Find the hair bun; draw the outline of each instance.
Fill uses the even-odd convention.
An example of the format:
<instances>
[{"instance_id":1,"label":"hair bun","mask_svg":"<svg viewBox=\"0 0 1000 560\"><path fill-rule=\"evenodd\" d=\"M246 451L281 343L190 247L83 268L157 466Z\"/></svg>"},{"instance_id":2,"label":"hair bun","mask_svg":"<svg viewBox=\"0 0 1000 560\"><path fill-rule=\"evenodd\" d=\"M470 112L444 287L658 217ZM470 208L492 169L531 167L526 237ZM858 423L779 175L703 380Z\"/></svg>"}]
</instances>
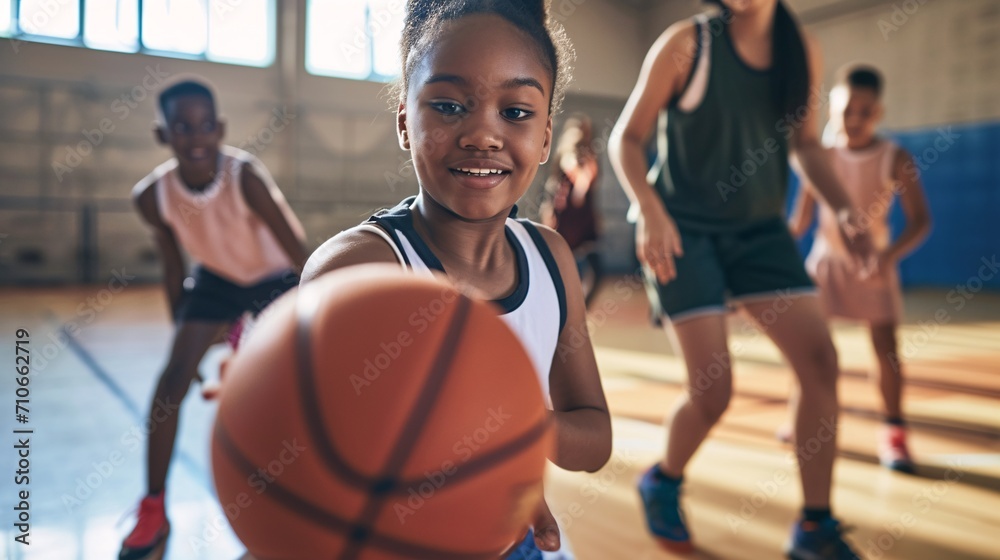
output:
<instances>
[{"instance_id":1,"label":"hair bun","mask_svg":"<svg viewBox=\"0 0 1000 560\"><path fill-rule=\"evenodd\" d=\"M548 19L548 0L516 0L511 3L519 6L535 20L544 25Z\"/></svg>"},{"instance_id":2,"label":"hair bun","mask_svg":"<svg viewBox=\"0 0 1000 560\"><path fill-rule=\"evenodd\" d=\"M407 0L407 11L406 20L416 23L424 22L430 19L441 3L434 0Z\"/></svg>"}]
</instances>

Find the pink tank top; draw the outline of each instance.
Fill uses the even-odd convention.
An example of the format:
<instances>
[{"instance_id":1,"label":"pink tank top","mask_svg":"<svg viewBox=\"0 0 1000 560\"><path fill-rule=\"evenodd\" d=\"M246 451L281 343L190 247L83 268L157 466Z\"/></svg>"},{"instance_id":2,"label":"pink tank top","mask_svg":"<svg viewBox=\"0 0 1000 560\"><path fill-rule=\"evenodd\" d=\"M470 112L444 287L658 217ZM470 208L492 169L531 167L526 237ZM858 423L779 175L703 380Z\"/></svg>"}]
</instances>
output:
<instances>
[{"instance_id":1,"label":"pink tank top","mask_svg":"<svg viewBox=\"0 0 1000 560\"><path fill-rule=\"evenodd\" d=\"M856 212L861 216L861 223L871 235L873 243L877 249L885 249L891 243L891 232L887 217L895 195L895 182L893 178L893 166L898 148L894 141L880 140L874 146L861 150L851 150L845 147L828 148L834 170L846 191ZM819 213L819 222L816 239L806 263L810 272L814 271L818 261L823 258L831 258L849 260L849 252L841 237L836 216L832 209L821 203Z\"/></svg>"},{"instance_id":2,"label":"pink tank top","mask_svg":"<svg viewBox=\"0 0 1000 560\"><path fill-rule=\"evenodd\" d=\"M249 286L293 268L293 264L268 226L248 205L242 194L241 177L244 165L248 165L266 186L297 237L304 240L304 230L264 165L251 153L224 145L220 151L219 172L215 180L201 192L195 192L186 187L178 172L176 159L172 159L156 168L140 185L154 181L159 211L164 222L170 227L180 243L193 259L214 273L242 286Z\"/></svg>"}]
</instances>

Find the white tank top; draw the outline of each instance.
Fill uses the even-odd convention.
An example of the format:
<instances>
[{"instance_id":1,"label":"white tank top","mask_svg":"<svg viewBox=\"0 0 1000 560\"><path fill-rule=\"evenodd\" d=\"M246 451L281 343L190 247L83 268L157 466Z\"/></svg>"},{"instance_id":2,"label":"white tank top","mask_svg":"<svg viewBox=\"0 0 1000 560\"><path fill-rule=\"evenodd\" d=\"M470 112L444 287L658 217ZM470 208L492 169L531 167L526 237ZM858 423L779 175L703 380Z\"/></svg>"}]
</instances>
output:
<instances>
[{"instance_id":1,"label":"white tank top","mask_svg":"<svg viewBox=\"0 0 1000 560\"><path fill-rule=\"evenodd\" d=\"M212 272L239 285L248 286L283 273L294 266L268 226L248 205L242 193L241 178L244 165L248 165L263 182L298 238L304 239L304 230L264 165L251 153L224 145L220 151L218 173L215 180L201 192L195 192L186 187L179 173L176 157L159 166L136 186L136 191L154 182L159 213L162 219L171 229L181 245L195 261Z\"/></svg>"},{"instance_id":2,"label":"white tank top","mask_svg":"<svg viewBox=\"0 0 1000 560\"><path fill-rule=\"evenodd\" d=\"M513 293L503 299L494 301L502 310L501 317L518 337L529 355L538 375L547 404L551 408L548 377L560 335L566 321L566 299L564 286L558 266L542 236L531 221L515 219L517 209L516 205L506 223L506 235L517 256L518 284ZM401 264L420 274L432 275L432 271L446 273L444 267L413 227L411 207L415 198L411 196L389 211L372 216L362 227L379 233L393 246Z\"/></svg>"}]
</instances>

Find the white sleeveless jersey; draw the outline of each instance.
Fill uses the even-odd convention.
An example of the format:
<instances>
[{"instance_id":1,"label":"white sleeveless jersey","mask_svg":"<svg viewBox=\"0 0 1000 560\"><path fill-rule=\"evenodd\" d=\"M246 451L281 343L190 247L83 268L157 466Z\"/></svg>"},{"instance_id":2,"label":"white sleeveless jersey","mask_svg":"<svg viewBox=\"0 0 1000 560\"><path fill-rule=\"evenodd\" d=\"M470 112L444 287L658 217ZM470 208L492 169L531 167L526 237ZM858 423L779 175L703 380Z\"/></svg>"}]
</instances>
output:
<instances>
[{"instance_id":1,"label":"white sleeveless jersey","mask_svg":"<svg viewBox=\"0 0 1000 560\"><path fill-rule=\"evenodd\" d=\"M517 256L518 284L513 293L503 299L494 301L502 310L501 317L518 337L529 355L538 375L547 404L551 408L549 393L549 373L556 351L560 334L566 322L566 299L564 286L558 267L546 243L531 221L515 219L516 207L506 222L506 235ZM401 264L420 274L432 275L432 271L446 273L444 267L413 227L411 207L415 197L410 197L389 211L375 215L362 227L380 230L382 234L394 247Z\"/></svg>"},{"instance_id":2,"label":"white sleeveless jersey","mask_svg":"<svg viewBox=\"0 0 1000 560\"><path fill-rule=\"evenodd\" d=\"M249 286L281 274L294 266L266 223L249 207L242 193L241 178L244 166L249 166L266 186L294 232L300 239L304 239L304 230L267 170L255 156L243 150L227 146L221 147L216 179L201 192L194 192L185 185L178 171L178 161L174 158L162 164L135 186L136 192L152 184L155 189L158 208L161 218L171 229L180 244L196 262L218 275L242 286Z\"/></svg>"}]
</instances>

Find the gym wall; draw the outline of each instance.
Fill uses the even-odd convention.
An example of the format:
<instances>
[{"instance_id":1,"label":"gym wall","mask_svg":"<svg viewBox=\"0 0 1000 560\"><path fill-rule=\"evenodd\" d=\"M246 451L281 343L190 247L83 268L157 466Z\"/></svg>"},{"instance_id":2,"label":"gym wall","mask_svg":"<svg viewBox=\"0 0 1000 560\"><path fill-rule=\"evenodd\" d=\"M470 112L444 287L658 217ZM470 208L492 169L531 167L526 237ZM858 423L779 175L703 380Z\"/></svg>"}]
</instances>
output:
<instances>
[{"instance_id":1,"label":"gym wall","mask_svg":"<svg viewBox=\"0 0 1000 560\"><path fill-rule=\"evenodd\" d=\"M131 186L172 155L152 139L156 100L162 81L193 73L210 81L218 92L220 109L227 122L226 142L257 154L266 164L306 227L310 249L374 212L416 192L416 181L395 136L395 119L386 84L316 76L304 70L305 0L280 1L278 12L275 62L270 67L258 68L0 39L0 205L0 284L97 282L122 269L144 281L158 280L160 269L152 239L132 208L129 198ZM614 120L630 90L641 63L640 12L634 7L610 0L557 0L553 14L563 22L580 53L566 110L585 109L599 121ZM624 197L606 172L604 196L620 204L611 213L623 213ZM537 186L522 206L529 217L537 208ZM541 184L548 172L543 168L536 182Z\"/></svg>"},{"instance_id":2,"label":"gym wall","mask_svg":"<svg viewBox=\"0 0 1000 560\"><path fill-rule=\"evenodd\" d=\"M219 92L221 110L228 122L227 142L254 152L266 163L306 227L311 247L417 190L406 154L397 147L386 85L311 75L304 70L305 0L279 1L275 63L266 69L0 39L0 182L0 274L0 284L94 282L122 269L145 280L157 280L160 270L150 236L136 216L128 199L130 187L171 154L154 143L151 131L159 79L193 73L209 79ZM861 60L880 67L887 77L885 132L920 158L935 225L931 239L901 267L906 285L949 286L967 281L997 251L1000 223L990 215L1000 203L1000 97L990 94L1000 90L1000 5L993 0L927 1L790 0L790 5L824 48L826 85L840 65ZM602 166L600 196L605 234L600 246L609 270L629 273L635 269L632 229L623 219L627 202L607 161L606 139L636 79L648 46L670 24L702 8L696 0L554 0L553 10L575 42L578 59L563 116L579 110L592 116ZM521 205L523 215L534 216L548 170L545 165ZM1000 275L986 284L1000 288Z\"/></svg>"}]
</instances>

